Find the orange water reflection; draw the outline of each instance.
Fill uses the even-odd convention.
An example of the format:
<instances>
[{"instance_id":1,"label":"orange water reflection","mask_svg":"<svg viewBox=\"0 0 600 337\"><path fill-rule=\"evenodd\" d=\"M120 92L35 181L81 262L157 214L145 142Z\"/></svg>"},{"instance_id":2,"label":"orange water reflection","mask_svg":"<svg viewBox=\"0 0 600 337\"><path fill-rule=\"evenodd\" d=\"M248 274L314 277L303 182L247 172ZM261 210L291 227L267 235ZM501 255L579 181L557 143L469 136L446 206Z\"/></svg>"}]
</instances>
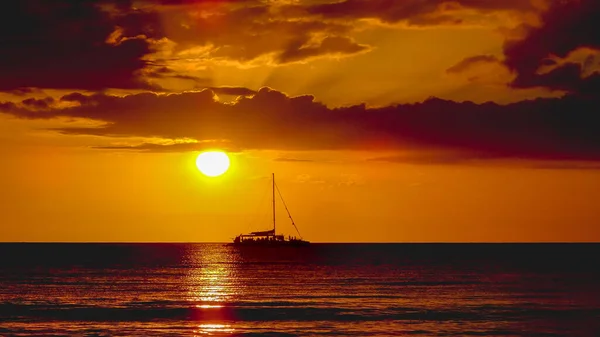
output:
<instances>
[{"instance_id":1,"label":"orange water reflection","mask_svg":"<svg viewBox=\"0 0 600 337\"><path fill-rule=\"evenodd\" d=\"M233 254L231 249L225 246L215 245L208 246L204 245L195 247L189 254L189 263L194 267L189 269L186 282L188 287L187 301L192 302L192 304L198 311L198 315L194 315L197 319L215 324L211 324L205 325L210 329L216 329L221 326L220 321L233 318L231 316L227 316L224 310L228 303L235 301L237 296L242 288L238 277L236 277L237 272Z\"/></svg>"},{"instance_id":2,"label":"orange water reflection","mask_svg":"<svg viewBox=\"0 0 600 337\"><path fill-rule=\"evenodd\" d=\"M200 305L196 305L197 308L207 309L214 308L221 308L224 306L220 304L202 304Z\"/></svg>"},{"instance_id":3,"label":"orange water reflection","mask_svg":"<svg viewBox=\"0 0 600 337\"><path fill-rule=\"evenodd\" d=\"M200 324L197 329L194 330L194 334L205 335L210 335L216 333L232 333L236 330L229 325L225 324Z\"/></svg>"}]
</instances>

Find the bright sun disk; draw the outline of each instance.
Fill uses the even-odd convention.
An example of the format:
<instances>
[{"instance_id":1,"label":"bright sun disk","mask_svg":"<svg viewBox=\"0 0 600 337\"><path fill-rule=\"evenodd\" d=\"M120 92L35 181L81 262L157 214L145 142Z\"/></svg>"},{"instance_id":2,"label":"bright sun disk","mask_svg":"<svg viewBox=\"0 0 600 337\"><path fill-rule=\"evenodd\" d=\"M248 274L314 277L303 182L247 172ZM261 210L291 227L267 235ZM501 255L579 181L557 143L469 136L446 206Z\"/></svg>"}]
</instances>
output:
<instances>
[{"instance_id":1,"label":"bright sun disk","mask_svg":"<svg viewBox=\"0 0 600 337\"><path fill-rule=\"evenodd\" d=\"M226 153L219 151L207 151L199 154L196 160L196 165L199 171L205 175L211 177L215 177L224 174L228 169L230 165L230 160Z\"/></svg>"}]
</instances>

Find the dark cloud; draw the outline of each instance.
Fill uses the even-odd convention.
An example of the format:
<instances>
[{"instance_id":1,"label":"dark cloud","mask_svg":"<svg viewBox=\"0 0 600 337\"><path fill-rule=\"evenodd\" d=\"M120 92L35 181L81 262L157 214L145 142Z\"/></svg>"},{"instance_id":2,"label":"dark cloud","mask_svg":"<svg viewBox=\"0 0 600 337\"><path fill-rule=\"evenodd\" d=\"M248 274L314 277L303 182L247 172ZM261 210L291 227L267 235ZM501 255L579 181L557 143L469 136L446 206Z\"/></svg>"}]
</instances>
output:
<instances>
[{"instance_id":1,"label":"dark cloud","mask_svg":"<svg viewBox=\"0 0 600 337\"><path fill-rule=\"evenodd\" d=\"M213 80L211 78L188 75L179 73L176 71L165 66L159 66L157 67L149 67L144 73L144 78L159 79L176 79L181 80L188 81L192 83L192 88L204 88L209 86L213 84Z\"/></svg>"},{"instance_id":2,"label":"dark cloud","mask_svg":"<svg viewBox=\"0 0 600 337\"><path fill-rule=\"evenodd\" d=\"M148 43L143 37L124 39L115 44L107 43L107 39L115 29L114 20L109 14L101 9L101 5L112 3L126 3L117 1L75 1L61 0L51 1L23 0L5 2L0 13L0 74L0 90L9 91L21 88L37 87L44 88L98 89L109 88L154 88L137 77L137 72L145 67L147 63L141 59L151 51Z\"/></svg>"},{"instance_id":3,"label":"dark cloud","mask_svg":"<svg viewBox=\"0 0 600 337\"><path fill-rule=\"evenodd\" d=\"M547 73L530 75L526 80L522 76L517 78L512 84L519 87L545 87L585 95L597 96L600 92L600 74L596 73L586 78L582 78L582 68L581 64L573 63L567 63L554 69Z\"/></svg>"},{"instance_id":4,"label":"dark cloud","mask_svg":"<svg viewBox=\"0 0 600 337\"><path fill-rule=\"evenodd\" d=\"M558 99L540 99L504 105L492 103L476 104L469 102L460 103L432 98L421 103L372 108L362 105L331 109L307 96L290 97L278 91L264 87L251 97L241 97L233 103L221 103L215 100L213 90L165 95L146 93L121 97L98 94L90 96L71 94L61 99L81 106L38 111L6 103L1 106L5 112L23 118L83 117L108 122L101 128L64 128L59 131L68 134L86 134L124 137L128 136L159 137L171 139L191 138L200 141L228 141L239 149L318 150L348 149L353 150L388 151L414 150L446 153L445 161L452 157L497 158L523 158L543 160L600 160L600 135L597 131L600 127L600 99L571 95Z\"/></svg>"},{"instance_id":5,"label":"dark cloud","mask_svg":"<svg viewBox=\"0 0 600 337\"><path fill-rule=\"evenodd\" d=\"M462 60L458 63L451 67L446 70L447 73L461 73L469 69L474 65L481 63L500 63L500 60L496 56L490 55L478 55L476 56L469 57Z\"/></svg>"},{"instance_id":6,"label":"dark cloud","mask_svg":"<svg viewBox=\"0 0 600 337\"><path fill-rule=\"evenodd\" d=\"M55 100L51 97L47 97L43 99L39 99L31 98L23 100L21 103L28 108L35 109L48 109L50 106L54 101Z\"/></svg>"},{"instance_id":7,"label":"dark cloud","mask_svg":"<svg viewBox=\"0 0 600 337\"><path fill-rule=\"evenodd\" d=\"M20 116L22 115L21 112L13 102L1 102L0 105L0 111L9 112L9 113L13 113L18 112L16 113Z\"/></svg>"},{"instance_id":8,"label":"dark cloud","mask_svg":"<svg viewBox=\"0 0 600 337\"><path fill-rule=\"evenodd\" d=\"M293 48L289 48L279 55L277 59L280 63L286 63L304 60L323 55L333 55L337 54L342 55L349 55L367 51L371 48L366 45L359 44L351 40L350 38L341 36L328 36L317 44L312 46L297 46Z\"/></svg>"},{"instance_id":9,"label":"dark cloud","mask_svg":"<svg viewBox=\"0 0 600 337\"><path fill-rule=\"evenodd\" d=\"M256 91L248 88L242 87L228 87L224 86L222 87L209 87L208 89L212 90L214 92L218 95L222 95L243 96L251 96L257 93L256 92Z\"/></svg>"},{"instance_id":10,"label":"dark cloud","mask_svg":"<svg viewBox=\"0 0 600 337\"><path fill-rule=\"evenodd\" d=\"M34 88L25 87L21 88L17 88L12 90L8 90L7 92L14 95L19 96L25 96L31 94L38 94L43 93L43 91L37 88Z\"/></svg>"},{"instance_id":11,"label":"dark cloud","mask_svg":"<svg viewBox=\"0 0 600 337\"><path fill-rule=\"evenodd\" d=\"M93 104L94 100L93 101L93 96L87 96L77 92L75 92L62 96L59 101L68 102L76 102L82 105L84 105Z\"/></svg>"},{"instance_id":12,"label":"dark cloud","mask_svg":"<svg viewBox=\"0 0 600 337\"><path fill-rule=\"evenodd\" d=\"M530 11L535 9L530 1L526 0L497 1L475 0L440 1L436 0L407 0L401 1L379 0L346 0L342 1L333 1L308 7L309 12L329 19L333 18L350 19L363 19L367 18L376 19L386 23L392 23L405 22L409 25L422 26L427 26L443 24L460 24L464 21L461 16L461 9L474 10L485 12L504 10L525 11Z\"/></svg>"},{"instance_id":13,"label":"dark cloud","mask_svg":"<svg viewBox=\"0 0 600 337\"><path fill-rule=\"evenodd\" d=\"M540 66L557 64L552 58L565 58L571 52L583 47L600 50L600 29L598 25L600 21L600 2L593 0L567 0L550 2L550 7L541 17L542 24L536 27L526 26L520 28L526 32L523 39L512 39L507 41L504 46L505 64L518 75L511 85L522 88L539 86L575 92L596 93L600 90L598 74L583 78L580 64L568 63L561 65L547 73L539 73Z\"/></svg>"}]
</instances>

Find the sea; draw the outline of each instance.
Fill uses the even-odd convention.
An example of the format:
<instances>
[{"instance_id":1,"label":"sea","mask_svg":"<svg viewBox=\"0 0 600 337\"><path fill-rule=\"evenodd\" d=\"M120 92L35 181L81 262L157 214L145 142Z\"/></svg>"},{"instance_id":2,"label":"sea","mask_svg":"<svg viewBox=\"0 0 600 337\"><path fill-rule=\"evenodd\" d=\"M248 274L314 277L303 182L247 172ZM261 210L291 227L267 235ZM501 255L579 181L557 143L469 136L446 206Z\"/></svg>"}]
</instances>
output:
<instances>
[{"instance_id":1,"label":"sea","mask_svg":"<svg viewBox=\"0 0 600 337\"><path fill-rule=\"evenodd\" d=\"M312 244L307 247L236 247L224 244L93 244L9 243L0 245L0 336L454 336L600 336L600 244Z\"/></svg>"}]
</instances>

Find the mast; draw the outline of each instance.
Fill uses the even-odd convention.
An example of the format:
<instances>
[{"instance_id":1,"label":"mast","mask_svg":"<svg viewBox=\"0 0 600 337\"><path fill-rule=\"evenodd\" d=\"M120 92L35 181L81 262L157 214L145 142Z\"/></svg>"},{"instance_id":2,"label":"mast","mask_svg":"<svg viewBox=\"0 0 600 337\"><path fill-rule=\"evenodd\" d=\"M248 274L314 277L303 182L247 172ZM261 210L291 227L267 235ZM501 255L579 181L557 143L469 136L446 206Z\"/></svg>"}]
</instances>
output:
<instances>
[{"instance_id":1,"label":"mast","mask_svg":"<svg viewBox=\"0 0 600 337\"><path fill-rule=\"evenodd\" d=\"M275 204L275 186L274 173L272 173L272 204L273 222L273 235L277 234L276 233L275 231L276 227L276 223Z\"/></svg>"}]
</instances>

